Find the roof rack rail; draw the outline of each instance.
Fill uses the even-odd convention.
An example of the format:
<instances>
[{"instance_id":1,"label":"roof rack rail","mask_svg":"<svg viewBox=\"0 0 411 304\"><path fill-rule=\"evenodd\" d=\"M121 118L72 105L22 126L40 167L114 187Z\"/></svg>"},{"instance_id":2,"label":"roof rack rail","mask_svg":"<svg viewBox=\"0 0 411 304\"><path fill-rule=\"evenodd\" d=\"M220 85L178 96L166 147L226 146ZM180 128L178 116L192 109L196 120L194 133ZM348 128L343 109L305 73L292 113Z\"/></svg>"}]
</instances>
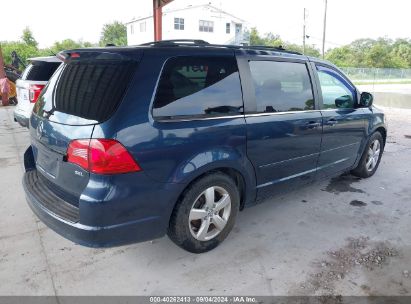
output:
<instances>
[{"instance_id":1,"label":"roof rack rail","mask_svg":"<svg viewBox=\"0 0 411 304\"><path fill-rule=\"evenodd\" d=\"M215 44L211 44L206 41L198 39L175 39L173 40L164 40L152 42L141 44L141 46L195 46L218 47L224 47L233 49L254 50L259 51L257 50L264 51L273 51L287 53L297 55L304 55L295 51L291 51L286 49L281 45L276 47L272 46L260 45L233 45Z\"/></svg>"},{"instance_id":2,"label":"roof rack rail","mask_svg":"<svg viewBox=\"0 0 411 304\"><path fill-rule=\"evenodd\" d=\"M208 45L210 44L206 41L198 39L175 39L171 40L165 40L150 42L142 44L140 45L145 46L162 46L167 45L165 46L185 44L196 45Z\"/></svg>"},{"instance_id":3,"label":"roof rack rail","mask_svg":"<svg viewBox=\"0 0 411 304\"><path fill-rule=\"evenodd\" d=\"M283 52L288 53L299 55L304 55L296 51L291 51L286 49L281 45L277 47L272 46L258 45L253 45L251 46L243 46L240 48L248 49L263 50L267 50Z\"/></svg>"},{"instance_id":4,"label":"roof rack rail","mask_svg":"<svg viewBox=\"0 0 411 304\"><path fill-rule=\"evenodd\" d=\"M251 45L253 46L245 45L225 45L213 44L209 44L206 46L215 47L225 47L233 49L245 50L266 51L271 51L280 52L297 55L302 55L304 54L294 51L288 50L284 48L281 46L275 47L271 46L259 45Z\"/></svg>"}]
</instances>

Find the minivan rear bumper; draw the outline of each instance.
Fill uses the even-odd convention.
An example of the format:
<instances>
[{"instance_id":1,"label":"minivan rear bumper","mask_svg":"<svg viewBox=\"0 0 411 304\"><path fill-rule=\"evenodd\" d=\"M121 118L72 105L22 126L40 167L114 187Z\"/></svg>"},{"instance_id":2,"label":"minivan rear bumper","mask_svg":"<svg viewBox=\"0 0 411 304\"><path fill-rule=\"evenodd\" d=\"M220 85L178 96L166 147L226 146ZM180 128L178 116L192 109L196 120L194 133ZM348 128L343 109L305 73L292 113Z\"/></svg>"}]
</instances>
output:
<instances>
[{"instance_id":1,"label":"minivan rear bumper","mask_svg":"<svg viewBox=\"0 0 411 304\"><path fill-rule=\"evenodd\" d=\"M153 216L141 218L137 220L123 222L118 224L99 226L93 226L81 224L79 220L78 209L77 214L74 206L68 206L69 204L54 196L44 188L33 182L37 173L35 170L25 172L23 179L23 184L29 206L42 222L57 233L70 240L81 245L89 247L110 247L150 240L161 237L165 234L168 221L162 216Z\"/></svg>"}]
</instances>

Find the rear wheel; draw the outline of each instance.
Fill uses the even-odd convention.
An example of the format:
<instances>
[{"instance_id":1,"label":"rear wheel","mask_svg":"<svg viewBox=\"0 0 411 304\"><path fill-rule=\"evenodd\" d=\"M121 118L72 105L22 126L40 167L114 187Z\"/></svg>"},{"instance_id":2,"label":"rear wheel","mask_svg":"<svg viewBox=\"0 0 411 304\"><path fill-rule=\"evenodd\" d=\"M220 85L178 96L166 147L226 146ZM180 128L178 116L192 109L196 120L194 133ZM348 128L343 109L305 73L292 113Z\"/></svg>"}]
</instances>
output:
<instances>
[{"instance_id":1,"label":"rear wheel","mask_svg":"<svg viewBox=\"0 0 411 304\"><path fill-rule=\"evenodd\" d=\"M182 198L176 206L171 217L168 233L171 240L179 246L190 252L197 253L206 252L218 246L228 235L234 225L239 208L240 200L238 190L233 180L227 175L220 173L214 173L208 175L191 185L184 193Z\"/></svg>"},{"instance_id":2,"label":"rear wheel","mask_svg":"<svg viewBox=\"0 0 411 304\"><path fill-rule=\"evenodd\" d=\"M378 131L371 135L371 136L364 151L359 163L357 167L351 173L356 176L360 177L365 178L371 177L376 171L379 165L383 151L384 146L384 142L381 134Z\"/></svg>"}]
</instances>

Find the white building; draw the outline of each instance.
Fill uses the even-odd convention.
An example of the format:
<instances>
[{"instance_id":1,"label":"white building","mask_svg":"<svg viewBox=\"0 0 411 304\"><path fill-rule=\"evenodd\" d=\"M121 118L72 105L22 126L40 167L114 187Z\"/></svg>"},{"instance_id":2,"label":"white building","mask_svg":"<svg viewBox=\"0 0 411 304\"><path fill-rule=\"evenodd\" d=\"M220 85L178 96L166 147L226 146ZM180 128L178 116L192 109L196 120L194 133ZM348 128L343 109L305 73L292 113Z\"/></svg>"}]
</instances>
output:
<instances>
[{"instance_id":1,"label":"white building","mask_svg":"<svg viewBox=\"0 0 411 304\"><path fill-rule=\"evenodd\" d=\"M177 9L171 9L163 8L162 31L162 40L177 39L200 39L215 44L249 44L248 25L246 21L232 15L210 4L202 5L189 5L188 7ZM128 45L136 45L153 41L154 39L154 28L153 15L142 18L135 19L127 23L127 37Z\"/></svg>"}]
</instances>

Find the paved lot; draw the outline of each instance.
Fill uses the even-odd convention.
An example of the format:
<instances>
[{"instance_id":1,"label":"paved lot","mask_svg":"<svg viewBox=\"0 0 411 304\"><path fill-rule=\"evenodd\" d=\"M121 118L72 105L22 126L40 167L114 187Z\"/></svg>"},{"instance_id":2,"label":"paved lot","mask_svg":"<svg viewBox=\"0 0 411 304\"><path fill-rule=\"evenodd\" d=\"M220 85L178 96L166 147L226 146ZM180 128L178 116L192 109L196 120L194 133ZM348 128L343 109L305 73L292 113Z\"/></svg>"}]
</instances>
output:
<instances>
[{"instance_id":1,"label":"paved lot","mask_svg":"<svg viewBox=\"0 0 411 304\"><path fill-rule=\"evenodd\" d=\"M23 170L21 157L28 143L27 131L12 121L12 108L0 108L0 253L0 295L157 295L162 294L187 295L208 294L223 295L305 295L322 294L363 295L411 295L411 110L388 110L390 134L381 166L373 179L360 180L347 176L315 184L286 195L277 197L266 203L246 210L240 214L235 229L221 247L207 254L195 255L179 249L166 237L150 242L110 249L90 249L73 244L54 233L37 220L26 204L21 184Z\"/></svg>"}]
</instances>

